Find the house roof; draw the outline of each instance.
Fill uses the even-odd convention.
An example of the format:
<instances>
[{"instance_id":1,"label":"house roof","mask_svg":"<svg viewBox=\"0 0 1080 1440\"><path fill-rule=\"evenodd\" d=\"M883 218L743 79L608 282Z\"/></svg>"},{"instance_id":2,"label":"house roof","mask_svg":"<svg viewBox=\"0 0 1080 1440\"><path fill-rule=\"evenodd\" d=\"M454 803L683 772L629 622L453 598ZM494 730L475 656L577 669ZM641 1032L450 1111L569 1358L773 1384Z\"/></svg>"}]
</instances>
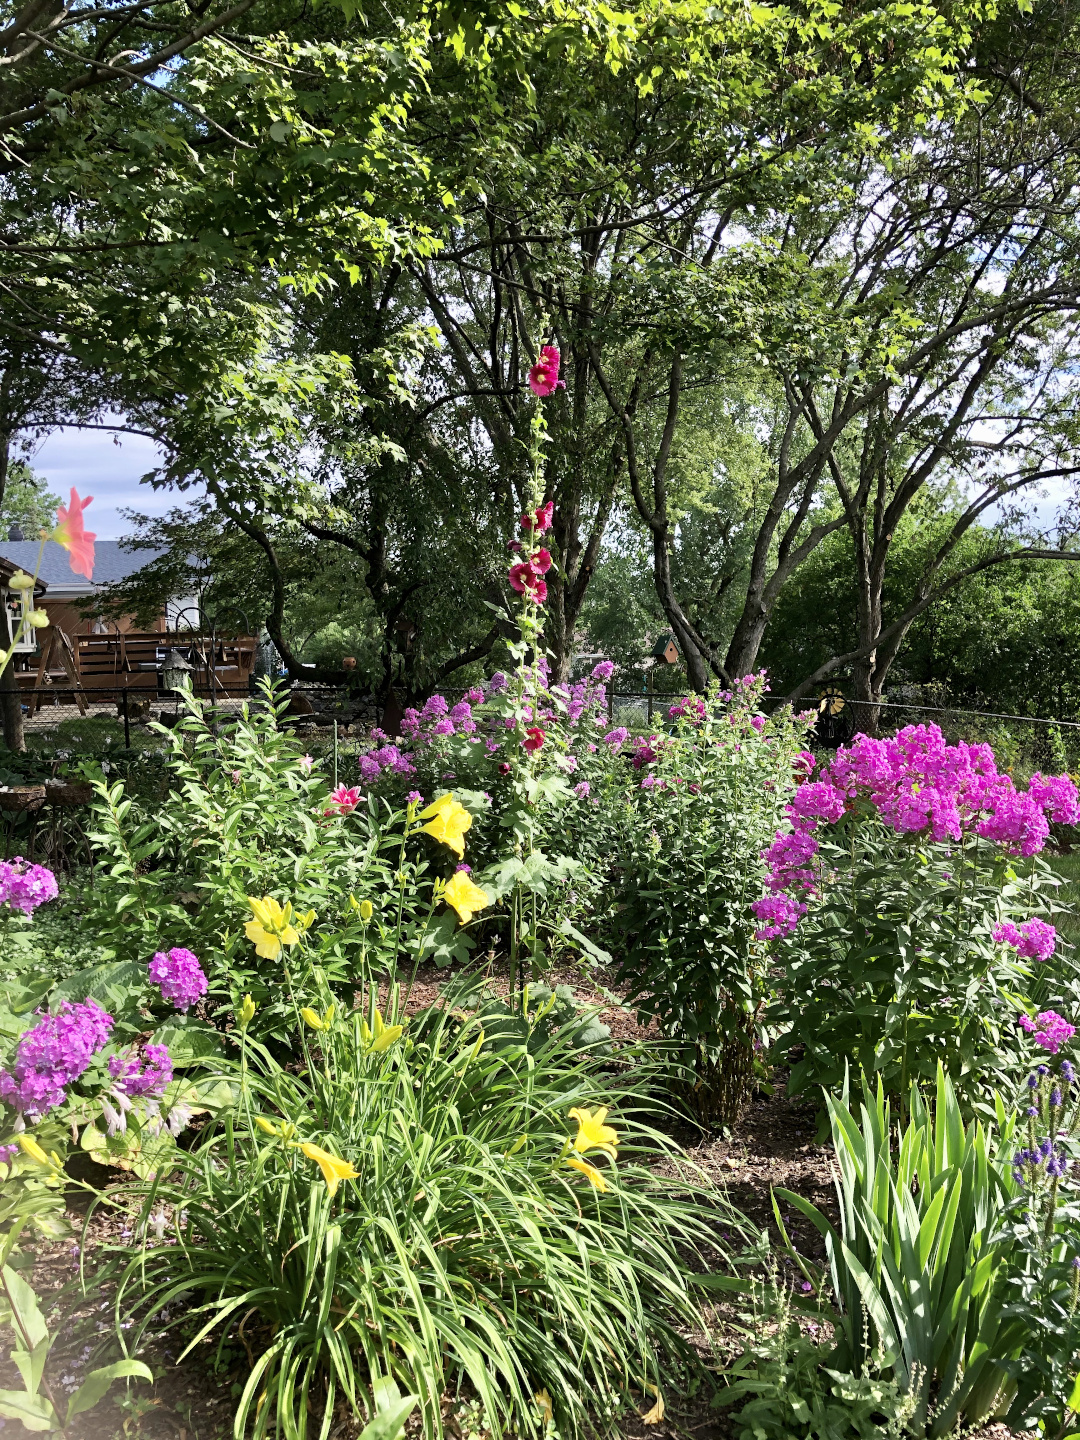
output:
<instances>
[{"instance_id":1,"label":"house roof","mask_svg":"<svg viewBox=\"0 0 1080 1440\"><path fill-rule=\"evenodd\" d=\"M92 581L72 572L66 550L55 541L46 541L38 578L45 582L53 599L85 597L95 594L104 586L121 581L164 552L148 550L135 552L122 549L119 541L96 541ZM0 562L6 561L32 575L37 564L39 541L10 541L0 539Z\"/></svg>"}]
</instances>

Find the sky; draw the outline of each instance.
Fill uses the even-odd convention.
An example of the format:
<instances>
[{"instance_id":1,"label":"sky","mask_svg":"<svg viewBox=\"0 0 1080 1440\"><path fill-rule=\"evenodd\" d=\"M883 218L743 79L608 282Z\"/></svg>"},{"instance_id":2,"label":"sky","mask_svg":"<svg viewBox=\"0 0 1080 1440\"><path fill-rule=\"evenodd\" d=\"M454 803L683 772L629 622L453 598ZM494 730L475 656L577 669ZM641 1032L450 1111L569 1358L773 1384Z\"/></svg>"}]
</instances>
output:
<instances>
[{"instance_id":1,"label":"sky","mask_svg":"<svg viewBox=\"0 0 1080 1440\"><path fill-rule=\"evenodd\" d=\"M49 489L66 501L73 485L82 497L93 495L93 505L86 515L86 526L102 540L117 540L132 532L132 526L119 514L120 508L133 508L150 515L161 515L181 501L176 492L156 491L139 483L140 477L159 463L160 450L150 438L101 431L64 428L50 433L27 458L35 472L46 480Z\"/></svg>"}]
</instances>

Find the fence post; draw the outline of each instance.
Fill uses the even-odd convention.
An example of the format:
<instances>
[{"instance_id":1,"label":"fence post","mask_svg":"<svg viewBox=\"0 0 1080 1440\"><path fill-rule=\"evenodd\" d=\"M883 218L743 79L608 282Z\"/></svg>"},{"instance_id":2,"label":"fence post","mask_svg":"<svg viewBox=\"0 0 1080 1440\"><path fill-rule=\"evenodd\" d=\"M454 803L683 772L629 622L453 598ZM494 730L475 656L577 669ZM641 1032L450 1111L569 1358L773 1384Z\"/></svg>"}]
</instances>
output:
<instances>
[{"instance_id":1,"label":"fence post","mask_svg":"<svg viewBox=\"0 0 1080 1440\"><path fill-rule=\"evenodd\" d=\"M125 748L130 750L130 725L128 699L128 690L126 686L122 689L122 709L124 726Z\"/></svg>"}]
</instances>

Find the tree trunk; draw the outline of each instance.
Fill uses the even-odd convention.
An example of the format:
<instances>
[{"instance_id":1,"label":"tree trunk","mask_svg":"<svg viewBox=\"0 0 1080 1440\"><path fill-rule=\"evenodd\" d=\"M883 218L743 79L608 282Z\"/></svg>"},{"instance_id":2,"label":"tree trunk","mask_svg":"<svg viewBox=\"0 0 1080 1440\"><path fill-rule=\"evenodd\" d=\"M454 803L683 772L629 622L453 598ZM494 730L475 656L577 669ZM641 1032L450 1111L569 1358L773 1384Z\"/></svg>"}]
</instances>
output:
<instances>
[{"instance_id":1,"label":"tree trunk","mask_svg":"<svg viewBox=\"0 0 1080 1440\"><path fill-rule=\"evenodd\" d=\"M10 662L0 677L0 717L2 725L4 743L8 750L17 753L25 753L26 746L21 703L13 666Z\"/></svg>"}]
</instances>

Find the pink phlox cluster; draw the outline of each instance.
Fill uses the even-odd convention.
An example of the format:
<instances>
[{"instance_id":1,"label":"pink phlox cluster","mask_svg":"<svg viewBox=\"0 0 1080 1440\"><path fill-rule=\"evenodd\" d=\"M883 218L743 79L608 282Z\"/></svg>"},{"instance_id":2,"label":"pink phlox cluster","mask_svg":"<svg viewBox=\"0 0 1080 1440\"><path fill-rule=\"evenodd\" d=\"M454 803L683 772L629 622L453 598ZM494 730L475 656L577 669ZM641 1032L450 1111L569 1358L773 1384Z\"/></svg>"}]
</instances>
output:
<instances>
[{"instance_id":1,"label":"pink phlox cluster","mask_svg":"<svg viewBox=\"0 0 1080 1440\"><path fill-rule=\"evenodd\" d=\"M1032 917L1018 925L1011 921L1002 922L995 926L992 933L994 941L1014 947L1020 957L1040 962L1048 961L1052 957L1056 945L1057 933L1053 925L1037 917Z\"/></svg>"},{"instance_id":2,"label":"pink phlox cluster","mask_svg":"<svg viewBox=\"0 0 1080 1440\"><path fill-rule=\"evenodd\" d=\"M797 784L805 783L813 772L817 760L811 752L804 750L797 753L792 763L793 770Z\"/></svg>"},{"instance_id":3,"label":"pink phlox cluster","mask_svg":"<svg viewBox=\"0 0 1080 1440\"><path fill-rule=\"evenodd\" d=\"M36 1118L64 1102L67 1087L84 1073L94 1055L107 1044L114 1020L93 998L81 1003L63 1001L55 1015L43 1015L39 1022L20 1037L12 1070L0 1070L0 1098L21 1112Z\"/></svg>"},{"instance_id":4,"label":"pink phlox cluster","mask_svg":"<svg viewBox=\"0 0 1080 1440\"><path fill-rule=\"evenodd\" d=\"M415 767L410 759L402 753L397 745L390 743L368 752L359 758L360 777L363 785L372 785L386 772L401 775L415 774Z\"/></svg>"},{"instance_id":5,"label":"pink phlox cluster","mask_svg":"<svg viewBox=\"0 0 1080 1440\"><path fill-rule=\"evenodd\" d=\"M0 861L0 905L6 903L13 909L18 909L28 916L40 905L58 897L58 888L56 878L52 871L40 865L30 863L17 855L12 861Z\"/></svg>"},{"instance_id":6,"label":"pink phlox cluster","mask_svg":"<svg viewBox=\"0 0 1080 1440\"><path fill-rule=\"evenodd\" d=\"M1075 1034L1077 1029L1054 1011L1045 1011L1039 1013L1034 1021L1025 1014L1020 1016L1017 1023L1021 1029L1032 1036L1037 1044L1052 1054L1057 1054L1061 1046Z\"/></svg>"},{"instance_id":7,"label":"pink phlox cluster","mask_svg":"<svg viewBox=\"0 0 1080 1440\"><path fill-rule=\"evenodd\" d=\"M584 799L588 797L590 793L590 782L582 780L573 787L573 792L578 799Z\"/></svg>"},{"instance_id":8,"label":"pink phlox cluster","mask_svg":"<svg viewBox=\"0 0 1080 1440\"><path fill-rule=\"evenodd\" d=\"M929 832L934 841L959 840L970 829L1016 855L1029 856L1043 849L1049 834L1048 818L1063 816L1067 824L1080 815L1076 786L1068 777L1034 777L1027 791L1019 791L1009 776L999 774L990 745L961 743L948 745L938 725L907 726L891 739L881 740L858 734L850 747L841 747L827 770L834 784L849 796L866 796L877 809L884 822L900 833Z\"/></svg>"},{"instance_id":9,"label":"pink phlox cluster","mask_svg":"<svg viewBox=\"0 0 1080 1440\"><path fill-rule=\"evenodd\" d=\"M763 924L754 932L757 939L773 939L792 933L807 908L805 903L795 901L792 897L782 893L778 893L763 897L752 904L753 915Z\"/></svg>"},{"instance_id":10,"label":"pink phlox cluster","mask_svg":"<svg viewBox=\"0 0 1080 1440\"><path fill-rule=\"evenodd\" d=\"M603 736L603 743L614 749L624 744L629 737L629 731L624 727L617 727Z\"/></svg>"},{"instance_id":11,"label":"pink phlox cluster","mask_svg":"<svg viewBox=\"0 0 1080 1440\"><path fill-rule=\"evenodd\" d=\"M766 723L765 717L758 715L753 715L750 721L751 727L759 734L764 730Z\"/></svg>"},{"instance_id":12,"label":"pink phlox cluster","mask_svg":"<svg viewBox=\"0 0 1080 1440\"><path fill-rule=\"evenodd\" d=\"M670 707L667 712L668 718L674 720L685 717L689 718L692 723L703 720L706 715L706 706L703 700L697 696L686 696Z\"/></svg>"},{"instance_id":13,"label":"pink phlox cluster","mask_svg":"<svg viewBox=\"0 0 1080 1440\"><path fill-rule=\"evenodd\" d=\"M149 980L160 987L163 998L170 1002L179 1010L185 1012L207 992L208 981L195 954L186 948L175 947L166 952L157 952L148 964Z\"/></svg>"}]
</instances>

